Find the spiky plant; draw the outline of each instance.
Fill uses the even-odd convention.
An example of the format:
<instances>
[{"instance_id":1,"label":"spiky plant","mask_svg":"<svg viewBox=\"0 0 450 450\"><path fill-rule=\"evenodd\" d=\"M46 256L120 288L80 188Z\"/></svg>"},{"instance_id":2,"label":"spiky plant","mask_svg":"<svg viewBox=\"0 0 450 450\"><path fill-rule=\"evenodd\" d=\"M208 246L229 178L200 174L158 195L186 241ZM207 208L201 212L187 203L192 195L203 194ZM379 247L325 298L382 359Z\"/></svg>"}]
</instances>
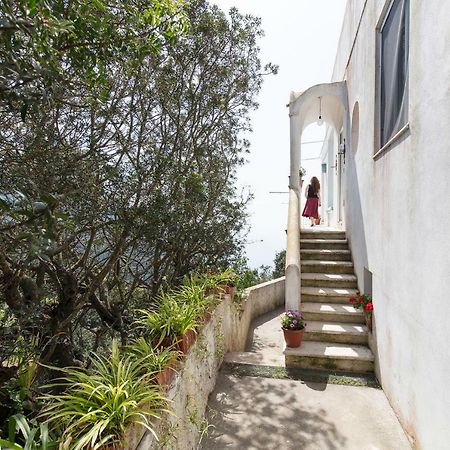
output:
<instances>
[{"instance_id":1,"label":"spiky plant","mask_svg":"<svg viewBox=\"0 0 450 450\"><path fill-rule=\"evenodd\" d=\"M107 443L119 442L128 426L134 423L140 424L156 436L151 423L151 418L159 418L161 413L166 410L167 402L158 387L150 383L149 375L142 373L140 359L126 353L121 355L117 342L113 341L111 357L92 355L92 370L86 371L75 368L62 369L64 376L51 386L65 389L64 393L57 395L46 395L45 400L50 402L41 415L51 426L62 434L62 442L70 442L70 449L77 450L88 448L94 450Z\"/></svg>"},{"instance_id":2,"label":"spiky plant","mask_svg":"<svg viewBox=\"0 0 450 450\"><path fill-rule=\"evenodd\" d=\"M3 448L13 450L55 450L57 443L49 433L47 424L43 423L37 424L35 420L29 421L23 414L17 414L10 417L8 427L8 439L0 439L0 448Z\"/></svg>"},{"instance_id":3,"label":"spiky plant","mask_svg":"<svg viewBox=\"0 0 450 450\"><path fill-rule=\"evenodd\" d=\"M156 308L152 310L140 310L141 316L137 323L143 328L145 334L152 340L157 343L161 343L166 338L170 338L174 341L189 330L194 329L197 324L197 311L194 305L184 303L178 300L173 292L171 293L161 293L158 297L158 304Z\"/></svg>"},{"instance_id":4,"label":"spiky plant","mask_svg":"<svg viewBox=\"0 0 450 450\"><path fill-rule=\"evenodd\" d=\"M168 348L162 348L156 349L147 341L142 337L141 337L127 347L126 351L140 362L141 372L142 374L146 374L150 377L153 377L156 373L160 372L172 362L178 356L178 351Z\"/></svg>"}]
</instances>

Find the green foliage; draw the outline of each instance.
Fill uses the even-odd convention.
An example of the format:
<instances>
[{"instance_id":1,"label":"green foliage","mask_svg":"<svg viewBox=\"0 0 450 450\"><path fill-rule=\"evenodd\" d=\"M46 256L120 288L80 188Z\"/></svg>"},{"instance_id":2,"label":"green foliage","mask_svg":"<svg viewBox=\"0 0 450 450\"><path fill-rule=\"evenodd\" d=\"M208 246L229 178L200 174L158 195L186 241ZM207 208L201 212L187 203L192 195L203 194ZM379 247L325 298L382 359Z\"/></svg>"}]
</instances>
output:
<instances>
[{"instance_id":1,"label":"green foliage","mask_svg":"<svg viewBox=\"0 0 450 450\"><path fill-rule=\"evenodd\" d=\"M169 348L160 348L156 349L146 340L142 336L126 347L126 352L133 357L139 362L141 369L141 374L151 376L160 372L177 357L178 352Z\"/></svg>"},{"instance_id":2,"label":"green foliage","mask_svg":"<svg viewBox=\"0 0 450 450\"><path fill-rule=\"evenodd\" d=\"M69 2L30 0L3 0L0 15L0 98L19 108L24 121L30 104L37 101L60 100L65 89L75 93L77 88L95 88L100 100L109 87L108 77L114 65L128 71L137 66L144 56L160 51L165 44L171 43L186 30L187 24L183 9L183 2L179 0L138 0L133 2L73 0ZM128 58L121 58L125 52Z\"/></svg>"},{"instance_id":3,"label":"green foliage","mask_svg":"<svg viewBox=\"0 0 450 450\"><path fill-rule=\"evenodd\" d=\"M190 277L192 278L185 279L183 283L174 293L176 301L190 307L194 308L196 316L197 323L202 320L206 312L212 310L217 303L217 298L206 294L208 290L212 289L213 283L208 282L206 278L198 277Z\"/></svg>"},{"instance_id":4,"label":"green foliage","mask_svg":"<svg viewBox=\"0 0 450 450\"><path fill-rule=\"evenodd\" d=\"M258 268L254 269L250 269L248 266L248 261L246 258L242 258L236 262L233 269L237 275L236 283L238 290L242 290L268 281L272 279L271 271L269 266L265 266L263 265Z\"/></svg>"},{"instance_id":5,"label":"green foliage","mask_svg":"<svg viewBox=\"0 0 450 450\"><path fill-rule=\"evenodd\" d=\"M237 280L237 275L232 268L228 268L219 271L213 270L209 270L202 274L197 274L189 279L183 285L198 286L200 290L206 291L213 290L217 288L221 285L227 285L234 286Z\"/></svg>"},{"instance_id":6,"label":"green foliage","mask_svg":"<svg viewBox=\"0 0 450 450\"><path fill-rule=\"evenodd\" d=\"M39 338L33 336L26 340L20 335L14 346L4 362L6 366L5 370L9 368L10 378L2 384L0 382L0 399L3 411L10 415L17 413L21 414L31 411L35 408L36 396L37 395L35 383L38 371L39 347Z\"/></svg>"},{"instance_id":7,"label":"green foliage","mask_svg":"<svg viewBox=\"0 0 450 450\"><path fill-rule=\"evenodd\" d=\"M107 352L111 339L119 337L124 345L136 336L134 311L152 308L156 294L163 288L178 286L185 275L211 267L230 267L241 255L245 230L247 194L236 190L236 169L243 164L250 145L245 136L250 131L249 112L257 106L256 98L266 74L275 72L275 67L263 68L259 58L258 40L263 36L259 19L232 11L229 16L202 0L194 0L184 8L180 2L166 0L156 1L113 2L76 0L72 2L5 0L0 21L0 139L0 300L16 331L5 338L9 348L19 335L28 336L40 331L42 339L39 361L56 366L85 365L90 351ZM169 327L179 331L192 326L192 318L184 317L184 323Z\"/></svg>"},{"instance_id":8,"label":"green foliage","mask_svg":"<svg viewBox=\"0 0 450 450\"><path fill-rule=\"evenodd\" d=\"M197 323L198 311L196 306L185 302L180 301L178 296L171 293L162 293L158 295L156 308L151 310L140 310L142 315L138 322L143 329L146 336L157 345L161 343L165 338L170 338L173 342L189 330L194 329Z\"/></svg>"},{"instance_id":9,"label":"green foliage","mask_svg":"<svg viewBox=\"0 0 450 450\"><path fill-rule=\"evenodd\" d=\"M34 421L29 422L26 417L20 414L17 414L9 418L9 426L8 439L6 440L0 438L0 445L11 450L52 450L56 448L57 443L49 433L47 424L45 423L38 424Z\"/></svg>"},{"instance_id":10,"label":"green foliage","mask_svg":"<svg viewBox=\"0 0 450 450\"><path fill-rule=\"evenodd\" d=\"M97 355L92 356L92 368L90 372L74 368L61 369L64 375L55 386L65 388L64 392L58 395L50 394L44 398L49 404L40 415L51 425L53 430L60 433L62 442L70 443L70 449L79 450L88 447L96 450L106 443L119 442L128 426L133 423L139 423L153 433L150 418L157 418L165 409L167 402L156 385L150 384L151 374L142 375L142 359L129 354L121 354L116 341L114 341L110 358Z\"/></svg>"},{"instance_id":11,"label":"green foliage","mask_svg":"<svg viewBox=\"0 0 450 450\"><path fill-rule=\"evenodd\" d=\"M277 278L285 276L286 257L286 250L282 250L282 251L276 253L274 261L274 265L273 278Z\"/></svg>"}]
</instances>

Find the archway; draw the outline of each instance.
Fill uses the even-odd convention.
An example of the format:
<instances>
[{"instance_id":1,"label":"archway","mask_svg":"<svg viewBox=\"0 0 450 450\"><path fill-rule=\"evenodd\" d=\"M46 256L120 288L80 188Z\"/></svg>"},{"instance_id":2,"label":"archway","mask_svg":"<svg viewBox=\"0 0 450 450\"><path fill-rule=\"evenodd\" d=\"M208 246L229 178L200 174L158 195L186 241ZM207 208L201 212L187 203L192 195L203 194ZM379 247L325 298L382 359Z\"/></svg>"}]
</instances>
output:
<instances>
[{"instance_id":1,"label":"archway","mask_svg":"<svg viewBox=\"0 0 450 450\"><path fill-rule=\"evenodd\" d=\"M290 167L289 190L289 203L287 233L286 264L286 282L285 301L286 309L300 309L301 299L300 235L300 197L301 193L299 173L302 147L301 138L304 129L310 124L319 120L325 121L337 136L341 136L342 144L339 148L338 154L345 155L345 147L350 144L350 133L347 90L346 82L340 82L316 85L301 93L291 92L289 106L290 128ZM341 191L339 187L339 205L342 203ZM339 183L343 185L341 173Z\"/></svg>"}]
</instances>

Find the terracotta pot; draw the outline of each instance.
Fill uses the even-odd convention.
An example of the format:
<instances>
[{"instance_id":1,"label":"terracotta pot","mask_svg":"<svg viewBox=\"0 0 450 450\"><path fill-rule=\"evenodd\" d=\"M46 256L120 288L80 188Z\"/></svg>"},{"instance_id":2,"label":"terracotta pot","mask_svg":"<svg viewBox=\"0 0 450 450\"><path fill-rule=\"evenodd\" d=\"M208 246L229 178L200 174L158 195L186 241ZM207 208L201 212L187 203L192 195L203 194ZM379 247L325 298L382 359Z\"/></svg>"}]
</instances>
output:
<instances>
[{"instance_id":1,"label":"terracotta pot","mask_svg":"<svg viewBox=\"0 0 450 450\"><path fill-rule=\"evenodd\" d=\"M290 330L282 329L284 334L284 337L287 347L296 348L301 346L301 342L303 337L303 335L305 328L304 328L300 330Z\"/></svg>"},{"instance_id":2,"label":"terracotta pot","mask_svg":"<svg viewBox=\"0 0 450 450\"><path fill-rule=\"evenodd\" d=\"M236 286L228 286L227 284L225 292L230 295L231 295L232 299L233 298L236 292Z\"/></svg>"},{"instance_id":3,"label":"terracotta pot","mask_svg":"<svg viewBox=\"0 0 450 450\"><path fill-rule=\"evenodd\" d=\"M160 349L169 348L173 346L174 342L174 340L172 336L166 336L162 341L158 342L155 343L155 348Z\"/></svg>"},{"instance_id":4,"label":"terracotta pot","mask_svg":"<svg viewBox=\"0 0 450 450\"><path fill-rule=\"evenodd\" d=\"M212 316L211 312L207 311L204 314L204 324L206 324L210 321Z\"/></svg>"},{"instance_id":5,"label":"terracotta pot","mask_svg":"<svg viewBox=\"0 0 450 450\"><path fill-rule=\"evenodd\" d=\"M156 382L161 386L170 386L174 378L175 378L176 372L174 368L175 364L175 360L174 362L169 363L163 370L156 375Z\"/></svg>"},{"instance_id":6,"label":"terracotta pot","mask_svg":"<svg viewBox=\"0 0 450 450\"><path fill-rule=\"evenodd\" d=\"M191 329L190 329L179 338L178 343L178 347L181 353L186 354L194 343L196 339L196 334L195 330Z\"/></svg>"},{"instance_id":7,"label":"terracotta pot","mask_svg":"<svg viewBox=\"0 0 450 450\"><path fill-rule=\"evenodd\" d=\"M372 332L372 313L369 313L365 312L365 317L366 325L369 331Z\"/></svg>"}]
</instances>

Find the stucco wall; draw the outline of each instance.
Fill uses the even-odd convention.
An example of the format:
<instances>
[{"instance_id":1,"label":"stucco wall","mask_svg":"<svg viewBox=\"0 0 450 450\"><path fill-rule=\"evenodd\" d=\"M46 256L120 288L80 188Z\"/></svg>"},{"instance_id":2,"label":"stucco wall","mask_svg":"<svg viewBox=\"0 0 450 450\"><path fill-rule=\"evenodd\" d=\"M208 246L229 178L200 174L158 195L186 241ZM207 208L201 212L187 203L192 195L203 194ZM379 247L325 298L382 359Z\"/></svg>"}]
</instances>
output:
<instances>
[{"instance_id":1,"label":"stucco wall","mask_svg":"<svg viewBox=\"0 0 450 450\"><path fill-rule=\"evenodd\" d=\"M208 424L204 418L209 394L213 391L220 366L227 351L244 351L250 324L253 319L282 305L285 297L285 278L283 277L246 289L242 301L234 301L227 295L213 313L211 321L203 327L195 343L178 369L178 374L167 393L167 397L171 400L170 408L174 414L166 414L155 425L159 441L156 440L153 434L138 426L128 430L125 441L125 450L196 450L202 433L207 432Z\"/></svg>"},{"instance_id":2,"label":"stucco wall","mask_svg":"<svg viewBox=\"0 0 450 450\"><path fill-rule=\"evenodd\" d=\"M382 0L368 0L360 22L364 1L349 0L333 77L333 81L347 79L350 117L355 103L359 101L359 142L356 155L351 148L347 151L345 173L346 225L360 287L365 288L362 283L364 266L372 272L376 330L375 341L378 355L376 371L385 392L405 429L415 440L417 448L436 450L449 448L450 436L450 392L448 385L450 370L450 328L448 324L450 316L450 189L450 49L450 2L437 0L422 1L411 0L409 75L409 115L410 131L379 158L374 159L375 107L375 28L386 2ZM355 37L358 22L360 26L355 42L351 43Z\"/></svg>"}]
</instances>

